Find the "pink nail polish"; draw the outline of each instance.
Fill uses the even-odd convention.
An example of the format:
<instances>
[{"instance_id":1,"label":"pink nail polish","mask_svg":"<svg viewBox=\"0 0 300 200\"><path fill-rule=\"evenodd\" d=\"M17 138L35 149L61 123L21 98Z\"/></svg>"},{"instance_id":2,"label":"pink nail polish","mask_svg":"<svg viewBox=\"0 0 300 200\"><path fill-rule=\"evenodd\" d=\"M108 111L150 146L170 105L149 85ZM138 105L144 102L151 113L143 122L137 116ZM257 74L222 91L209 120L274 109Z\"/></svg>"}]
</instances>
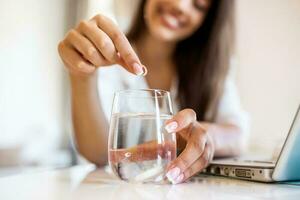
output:
<instances>
[{"instance_id":1,"label":"pink nail polish","mask_svg":"<svg viewBox=\"0 0 300 200\"><path fill-rule=\"evenodd\" d=\"M180 173L180 168L176 167L173 168L166 173L166 178L167 176L168 180L172 182L172 183L175 182L175 181Z\"/></svg>"},{"instance_id":2,"label":"pink nail polish","mask_svg":"<svg viewBox=\"0 0 300 200\"><path fill-rule=\"evenodd\" d=\"M143 69L138 63L134 63L133 66L134 71L136 74L137 75L143 75L144 73Z\"/></svg>"},{"instance_id":3,"label":"pink nail polish","mask_svg":"<svg viewBox=\"0 0 300 200\"><path fill-rule=\"evenodd\" d=\"M177 184L183 181L184 178L184 174L182 174L178 176L174 181L174 182L171 183L173 184Z\"/></svg>"},{"instance_id":4,"label":"pink nail polish","mask_svg":"<svg viewBox=\"0 0 300 200\"><path fill-rule=\"evenodd\" d=\"M178 123L174 121L170 123L165 126L165 130L166 129L168 133L171 133L175 131L178 126Z\"/></svg>"}]
</instances>

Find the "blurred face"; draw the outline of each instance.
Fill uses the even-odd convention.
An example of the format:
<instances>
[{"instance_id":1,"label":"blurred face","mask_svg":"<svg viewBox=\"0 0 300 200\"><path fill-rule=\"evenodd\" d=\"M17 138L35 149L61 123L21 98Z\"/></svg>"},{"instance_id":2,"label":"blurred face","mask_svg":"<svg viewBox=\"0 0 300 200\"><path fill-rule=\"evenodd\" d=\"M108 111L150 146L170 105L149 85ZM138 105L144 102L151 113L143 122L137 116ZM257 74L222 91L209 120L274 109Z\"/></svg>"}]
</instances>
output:
<instances>
[{"instance_id":1,"label":"blurred face","mask_svg":"<svg viewBox=\"0 0 300 200\"><path fill-rule=\"evenodd\" d=\"M147 0L145 6L144 10L145 16L145 20L149 31L151 35L160 40L167 42L176 42L184 39L188 37L194 33L201 25L209 8L211 0Z\"/></svg>"}]
</instances>

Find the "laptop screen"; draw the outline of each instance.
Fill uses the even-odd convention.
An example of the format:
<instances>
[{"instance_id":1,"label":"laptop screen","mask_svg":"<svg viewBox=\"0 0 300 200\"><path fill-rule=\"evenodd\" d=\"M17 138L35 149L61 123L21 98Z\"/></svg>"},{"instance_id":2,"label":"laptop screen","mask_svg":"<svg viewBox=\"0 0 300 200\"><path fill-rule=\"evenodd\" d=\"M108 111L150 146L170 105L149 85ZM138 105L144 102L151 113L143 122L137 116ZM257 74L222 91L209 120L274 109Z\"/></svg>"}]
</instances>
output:
<instances>
[{"instance_id":1,"label":"laptop screen","mask_svg":"<svg viewBox=\"0 0 300 200\"><path fill-rule=\"evenodd\" d=\"M299 172L300 164L300 104L291 127L288 135L278 159L273 175L274 180L300 180L300 170Z\"/></svg>"}]
</instances>

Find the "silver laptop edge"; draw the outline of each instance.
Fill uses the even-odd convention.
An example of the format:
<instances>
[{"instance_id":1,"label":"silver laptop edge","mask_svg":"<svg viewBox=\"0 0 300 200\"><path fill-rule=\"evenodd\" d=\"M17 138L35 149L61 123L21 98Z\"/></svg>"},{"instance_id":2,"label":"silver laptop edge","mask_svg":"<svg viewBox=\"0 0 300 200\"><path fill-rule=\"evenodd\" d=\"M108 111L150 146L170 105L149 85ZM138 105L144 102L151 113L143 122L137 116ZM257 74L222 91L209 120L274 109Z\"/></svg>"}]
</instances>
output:
<instances>
[{"instance_id":1,"label":"silver laptop edge","mask_svg":"<svg viewBox=\"0 0 300 200\"><path fill-rule=\"evenodd\" d=\"M236 178L240 179L264 182L286 181L291 180L300 180L300 173L298 173L297 166L300 167L300 104L298 108L283 146L276 162L264 161L255 161L254 159L250 161L242 161L235 159L220 159L212 161L210 165L202 173L208 174L217 175Z\"/></svg>"}]
</instances>

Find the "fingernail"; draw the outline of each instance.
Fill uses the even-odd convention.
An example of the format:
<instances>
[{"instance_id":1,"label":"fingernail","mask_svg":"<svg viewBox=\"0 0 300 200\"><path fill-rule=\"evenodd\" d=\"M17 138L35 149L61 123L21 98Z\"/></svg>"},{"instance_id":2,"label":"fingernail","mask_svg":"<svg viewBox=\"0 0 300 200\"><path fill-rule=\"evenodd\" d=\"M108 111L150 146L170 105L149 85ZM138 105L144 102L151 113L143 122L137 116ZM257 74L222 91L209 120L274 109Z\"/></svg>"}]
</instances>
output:
<instances>
[{"instance_id":1,"label":"fingernail","mask_svg":"<svg viewBox=\"0 0 300 200\"><path fill-rule=\"evenodd\" d=\"M184 175L182 174L178 176L172 183L173 184L177 184L183 181Z\"/></svg>"},{"instance_id":2,"label":"fingernail","mask_svg":"<svg viewBox=\"0 0 300 200\"><path fill-rule=\"evenodd\" d=\"M180 172L180 168L176 167L172 168L174 169L169 170L166 174L166 176L170 182L174 183L176 181L178 176L179 176Z\"/></svg>"},{"instance_id":3,"label":"fingernail","mask_svg":"<svg viewBox=\"0 0 300 200\"><path fill-rule=\"evenodd\" d=\"M135 75L139 75L139 76L144 74L144 72L142 66L137 63L135 63L133 64L134 72L137 74Z\"/></svg>"},{"instance_id":4,"label":"fingernail","mask_svg":"<svg viewBox=\"0 0 300 200\"><path fill-rule=\"evenodd\" d=\"M148 71L146 67L147 66L142 65L143 70L143 74L141 75L146 76L148 72Z\"/></svg>"},{"instance_id":5,"label":"fingernail","mask_svg":"<svg viewBox=\"0 0 300 200\"><path fill-rule=\"evenodd\" d=\"M177 122L174 121L170 123L165 126L165 130L166 129L168 133L171 133L175 131L175 130L178 126Z\"/></svg>"}]
</instances>

